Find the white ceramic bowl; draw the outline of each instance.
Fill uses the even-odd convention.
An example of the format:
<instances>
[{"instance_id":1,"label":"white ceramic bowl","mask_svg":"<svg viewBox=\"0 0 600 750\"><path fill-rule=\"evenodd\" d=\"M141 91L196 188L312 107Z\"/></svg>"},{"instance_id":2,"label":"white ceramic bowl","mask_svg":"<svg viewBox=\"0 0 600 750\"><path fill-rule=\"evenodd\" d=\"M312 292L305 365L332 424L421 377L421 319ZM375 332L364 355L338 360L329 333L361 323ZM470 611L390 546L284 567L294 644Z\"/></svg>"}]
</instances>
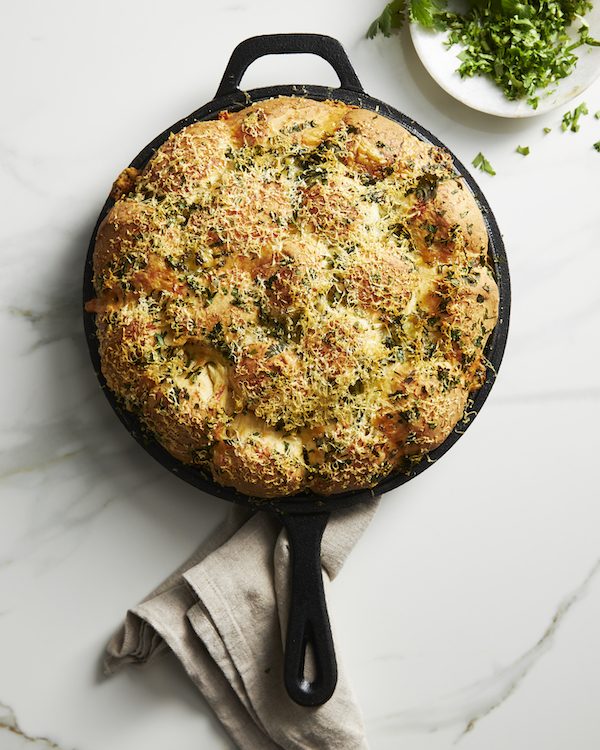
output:
<instances>
[{"instance_id":1,"label":"white ceramic bowl","mask_svg":"<svg viewBox=\"0 0 600 750\"><path fill-rule=\"evenodd\" d=\"M457 56L463 48L459 44L449 48L444 45L448 34L430 31L415 23L411 23L410 32L416 51L424 66L436 82L449 94L471 108L494 115L512 118L522 118L540 115L564 104L583 92L600 74L600 48L586 45L575 50L579 60L572 74L553 87L554 92L548 96L541 92L538 108L534 109L524 100L512 101L507 99L499 88L488 77L478 76L462 79L456 71L460 64ZM596 2L592 10L585 16L590 28L590 35L595 38L600 38L600 3ZM571 34L575 37L580 24L576 20L571 27Z\"/></svg>"}]
</instances>

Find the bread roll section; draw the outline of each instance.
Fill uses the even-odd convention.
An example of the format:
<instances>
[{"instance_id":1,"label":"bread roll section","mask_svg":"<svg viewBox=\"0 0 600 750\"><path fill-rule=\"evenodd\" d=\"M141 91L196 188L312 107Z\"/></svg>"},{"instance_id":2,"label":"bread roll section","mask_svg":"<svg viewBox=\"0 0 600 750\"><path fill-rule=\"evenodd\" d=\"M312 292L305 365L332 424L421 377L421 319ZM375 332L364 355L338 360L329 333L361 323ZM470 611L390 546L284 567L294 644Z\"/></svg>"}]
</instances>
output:
<instances>
[{"instance_id":1,"label":"bread roll section","mask_svg":"<svg viewBox=\"0 0 600 750\"><path fill-rule=\"evenodd\" d=\"M86 308L96 314L102 367L108 386L177 459L210 472L216 481L257 497L283 497L307 490L326 495L372 486L391 473L404 470L445 439L462 416L485 371L482 352L498 317L498 291L488 264L486 227L478 206L444 150L419 141L398 124L375 113L338 102L280 96L187 128L168 138L140 173L129 169L116 182L116 202L98 230L94 260L95 297Z\"/></svg>"}]
</instances>

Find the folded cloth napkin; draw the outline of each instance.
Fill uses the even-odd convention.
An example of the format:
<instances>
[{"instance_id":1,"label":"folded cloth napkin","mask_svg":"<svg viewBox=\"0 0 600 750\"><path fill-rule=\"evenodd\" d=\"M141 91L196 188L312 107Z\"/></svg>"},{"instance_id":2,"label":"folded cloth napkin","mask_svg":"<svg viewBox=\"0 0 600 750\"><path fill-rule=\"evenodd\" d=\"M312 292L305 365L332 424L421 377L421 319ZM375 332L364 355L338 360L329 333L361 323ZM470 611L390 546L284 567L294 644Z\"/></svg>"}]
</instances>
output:
<instances>
[{"instance_id":1,"label":"folded cloth napkin","mask_svg":"<svg viewBox=\"0 0 600 750\"><path fill-rule=\"evenodd\" d=\"M128 612L124 623L108 644L105 657L105 671L110 674L128 663L143 663L167 647L175 654L240 750L364 750L367 746L361 714L350 688L338 655L339 680L334 695L325 705L315 708L299 707L288 697L283 684L283 648L289 603L289 549L285 532L278 521L265 512L252 513L234 505L224 522L193 555L136 607ZM378 503L377 499L337 512L331 516L322 540L322 561L325 589L340 570L348 554L372 518Z\"/></svg>"}]
</instances>

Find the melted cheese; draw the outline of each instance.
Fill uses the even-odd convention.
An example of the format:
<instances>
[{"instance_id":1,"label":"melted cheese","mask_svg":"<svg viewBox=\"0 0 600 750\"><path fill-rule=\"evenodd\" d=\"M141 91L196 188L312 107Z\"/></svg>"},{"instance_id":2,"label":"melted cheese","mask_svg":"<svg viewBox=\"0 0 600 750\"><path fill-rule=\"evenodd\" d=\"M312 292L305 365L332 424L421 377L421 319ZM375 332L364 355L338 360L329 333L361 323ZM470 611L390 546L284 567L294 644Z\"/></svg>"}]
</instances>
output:
<instances>
[{"instance_id":1,"label":"melted cheese","mask_svg":"<svg viewBox=\"0 0 600 750\"><path fill-rule=\"evenodd\" d=\"M100 228L95 249L95 284L98 297L88 305L97 315L102 365L109 386L179 460L208 468L218 481L257 496L283 496L307 489L326 494L370 486L439 445L462 417L469 394L479 386L483 374L482 351L497 319L498 292L488 266L486 226L472 196L455 175L448 154L416 139L395 123L373 113L343 104L282 97L253 105L240 112L189 126L166 140L141 174L118 180L119 198Z\"/></svg>"}]
</instances>

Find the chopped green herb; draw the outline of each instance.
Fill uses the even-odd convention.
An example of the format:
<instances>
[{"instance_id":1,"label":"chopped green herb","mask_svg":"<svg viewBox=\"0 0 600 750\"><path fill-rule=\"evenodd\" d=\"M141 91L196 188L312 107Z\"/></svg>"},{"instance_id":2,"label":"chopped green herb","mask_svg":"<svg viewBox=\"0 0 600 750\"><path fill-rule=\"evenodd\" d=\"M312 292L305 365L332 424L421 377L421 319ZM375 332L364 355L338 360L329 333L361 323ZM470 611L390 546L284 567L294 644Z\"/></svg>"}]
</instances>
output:
<instances>
[{"instance_id":1,"label":"chopped green herb","mask_svg":"<svg viewBox=\"0 0 600 750\"><path fill-rule=\"evenodd\" d=\"M600 141L597 142L593 144L593 148L597 151L600 152Z\"/></svg>"},{"instance_id":2,"label":"chopped green herb","mask_svg":"<svg viewBox=\"0 0 600 750\"><path fill-rule=\"evenodd\" d=\"M549 127L544 127L543 132L544 130L544 134L547 134L551 132L551 128Z\"/></svg>"},{"instance_id":3,"label":"chopped green herb","mask_svg":"<svg viewBox=\"0 0 600 750\"><path fill-rule=\"evenodd\" d=\"M580 28L578 41L574 42L567 33L567 27L577 18L585 14L593 5L587 0L534 0L528 3L515 0L474 0L465 15L448 13L445 20L449 29L448 45L459 44L464 47L458 72L463 78L481 74L491 77L509 100L526 99L534 109L538 107L540 92L571 74L579 60L573 50L584 44L594 44L585 25Z\"/></svg>"},{"instance_id":4,"label":"chopped green herb","mask_svg":"<svg viewBox=\"0 0 600 750\"><path fill-rule=\"evenodd\" d=\"M241 298L240 293L238 288L234 286L230 291L232 298L232 305L240 307L244 307L244 303Z\"/></svg>"},{"instance_id":5,"label":"chopped green herb","mask_svg":"<svg viewBox=\"0 0 600 750\"><path fill-rule=\"evenodd\" d=\"M600 110L598 111L594 114L594 118L596 119L600 119Z\"/></svg>"},{"instance_id":6,"label":"chopped green herb","mask_svg":"<svg viewBox=\"0 0 600 750\"><path fill-rule=\"evenodd\" d=\"M563 115L561 126L561 130L564 132L569 129L573 132L578 132L580 127L579 122L580 117L589 113L588 109L584 101L571 112L569 111Z\"/></svg>"},{"instance_id":7,"label":"chopped green herb","mask_svg":"<svg viewBox=\"0 0 600 750\"><path fill-rule=\"evenodd\" d=\"M367 35L370 39L380 32L387 36L403 26L408 11L409 19L427 28L449 31L447 46L458 44L463 48L458 56L460 63L458 70L461 77L488 76L499 86L509 100L526 99L534 109L538 106L541 92L572 73L578 60L575 50L583 45L600 46L600 42L590 36L588 25L583 17L593 6L589 0L468 0L466 12L459 13L446 11L446 0L392 0L385 7L382 13L369 27ZM576 20L580 22L575 42L566 30Z\"/></svg>"},{"instance_id":8,"label":"chopped green herb","mask_svg":"<svg viewBox=\"0 0 600 750\"><path fill-rule=\"evenodd\" d=\"M265 352L265 358L269 359L279 354L285 350L285 342L279 341L270 345Z\"/></svg>"},{"instance_id":9,"label":"chopped green herb","mask_svg":"<svg viewBox=\"0 0 600 750\"><path fill-rule=\"evenodd\" d=\"M473 166L480 169L482 171L486 172L492 176L496 174L489 161L485 158L481 152L479 152L472 162Z\"/></svg>"},{"instance_id":10,"label":"chopped green herb","mask_svg":"<svg viewBox=\"0 0 600 750\"><path fill-rule=\"evenodd\" d=\"M166 344L165 343L163 336L161 334L157 333L155 336L156 341L159 346L162 347Z\"/></svg>"},{"instance_id":11,"label":"chopped green herb","mask_svg":"<svg viewBox=\"0 0 600 750\"><path fill-rule=\"evenodd\" d=\"M525 156L529 155L530 151L530 150L528 146L518 146L516 150L516 152L524 156Z\"/></svg>"}]
</instances>

